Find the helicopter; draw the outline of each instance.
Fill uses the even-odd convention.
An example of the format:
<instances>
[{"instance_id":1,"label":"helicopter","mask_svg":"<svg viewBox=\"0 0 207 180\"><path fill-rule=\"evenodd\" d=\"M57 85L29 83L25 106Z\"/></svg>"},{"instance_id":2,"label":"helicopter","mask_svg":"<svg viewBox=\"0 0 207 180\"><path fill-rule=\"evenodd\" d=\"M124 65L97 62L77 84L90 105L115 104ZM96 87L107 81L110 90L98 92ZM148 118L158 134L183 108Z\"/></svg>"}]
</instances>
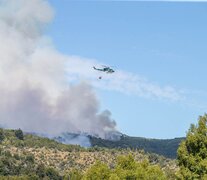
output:
<instances>
[{"instance_id":1,"label":"helicopter","mask_svg":"<svg viewBox=\"0 0 207 180\"><path fill-rule=\"evenodd\" d=\"M108 73L113 73L116 71L114 70L108 66L103 66L103 68L96 68L94 65L93 69L94 67L94 70L100 71Z\"/></svg>"},{"instance_id":2,"label":"helicopter","mask_svg":"<svg viewBox=\"0 0 207 180\"><path fill-rule=\"evenodd\" d=\"M101 71L106 73L110 73L111 74L115 72L116 71L111 68L111 67L103 65L102 64L103 68L96 68L94 65L93 68L94 70ZM98 78L99 80L102 79L102 76L99 76Z\"/></svg>"}]
</instances>

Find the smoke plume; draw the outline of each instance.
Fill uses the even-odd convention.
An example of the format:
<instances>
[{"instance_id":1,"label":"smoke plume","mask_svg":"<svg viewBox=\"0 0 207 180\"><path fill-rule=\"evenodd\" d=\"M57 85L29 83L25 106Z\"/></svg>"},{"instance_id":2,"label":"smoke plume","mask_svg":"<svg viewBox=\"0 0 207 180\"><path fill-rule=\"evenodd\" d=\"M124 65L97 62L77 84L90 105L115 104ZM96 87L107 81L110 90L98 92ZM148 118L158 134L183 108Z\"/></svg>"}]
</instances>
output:
<instances>
[{"instance_id":1,"label":"smoke plume","mask_svg":"<svg viewBox=\"0 0 207 180\"><path fill-rule=\"evenodd\" d=\"M20 128L25 131L55 135L61 134L63 132L70 132L77 133L82 132L98 136L103 138L107 137L108 133L115 131L116 123L111 118L111 113L107 110L103 112L99 113L99 103L91 86L86 83L81 83L74 85L69 85L67 74L65 68L70 58L58 52L50 42L49 38L43 35L43 30L52 19L54 12L46 0L0 0L0 92L1 96L0 105L0 125L7 128ZM71 68L67 66L69 70Z\"/></svg>"}]
</instances>

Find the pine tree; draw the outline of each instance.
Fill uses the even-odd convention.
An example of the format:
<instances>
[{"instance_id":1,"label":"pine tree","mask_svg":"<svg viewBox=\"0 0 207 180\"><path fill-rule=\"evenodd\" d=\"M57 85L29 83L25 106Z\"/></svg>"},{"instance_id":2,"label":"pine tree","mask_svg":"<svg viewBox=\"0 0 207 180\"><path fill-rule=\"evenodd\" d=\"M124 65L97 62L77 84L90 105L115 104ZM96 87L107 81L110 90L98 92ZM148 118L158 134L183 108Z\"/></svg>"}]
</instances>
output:
<instances>
[{"instance_id":1,"label":"pine tree","mask_svg":"<svg viewBox=\"0 0 207 180\"><path fill-rule=\"evenodd\" d=\"M186 140L181 143L178 149L178 160L180 168L179 175L180 179L189 179L187 180L194 179L207 179L207 114L203 115L205 116L200 116L198 121L198 125L194 125L192 124L188 132L187 133Z\"/></svg>"},{"instance_id":2,"label":"pine tree","mask_svg":"<svg viewBox=\"0 0 207 180\"><path fill-rule=\"evenodd\" d=\"M24 137L23 133L21 129L19 129L15 131L15 135L18 139L23 140L24 138Z\"/></svg>"},{"instance_id":3,"label":"pine tree","mask_svg":"<svg viewBox=\"0 0 207 180\"><path fill-rule=\"evenodd\" d=\"M4 137L3 129L0 129L0 143L4 140L5 136Z\"/></svg>"}]
</instances>

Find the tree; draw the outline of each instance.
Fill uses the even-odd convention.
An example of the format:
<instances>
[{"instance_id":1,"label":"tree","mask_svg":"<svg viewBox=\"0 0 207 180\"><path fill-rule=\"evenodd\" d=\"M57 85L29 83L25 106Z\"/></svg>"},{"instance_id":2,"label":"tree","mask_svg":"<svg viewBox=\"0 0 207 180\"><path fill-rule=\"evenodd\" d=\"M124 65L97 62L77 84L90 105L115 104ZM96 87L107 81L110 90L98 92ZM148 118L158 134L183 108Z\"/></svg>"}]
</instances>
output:
<instances>
[{"instance_id":1,"label":"tree","mask_svg":"<svg viewBox=\"0 0 207 180\"><path fill-rule=\"evenodd\" d=\"M99 161L88 170L85 175L83 179L86 180L136 180L140 179L145 180L167 180L166 176L159 166L155 165L150 165L149 161L148 160L144 160L140 162L135 161L135 160L131 154L127 156L122 156L118 157L117 162L114 169L109 169L109 167L105 164Z\"/></svg>"},{"instance_id":2,"label":"tree","mask_svg":"<svg viewBox=\"0 0 207 180\"><path fill-rule=\"evenodd\" d=\"M87 180L102 180L109 179L111 172L108 166L105 164L99 161L97 161L86 173L84 178Z\"/></svg>"},{"instance_id":3,"label":"tree","mask_svg":"<svg viewBox=\"0 0 207 180\"><path fill-rule=\"evenodd\" d=\"M83 175L81 171L77 169L72 169L69 173L64 176L63 180L81 180L83 177Z\"/></svg>"},{"instance_id":4,"label":"tree","mask_svg":"<svg viewBox=\"0 0 207 180\"><path fill-rule=\"evenodd\" d=\"M178 153L178 157L177 157L180 168L180 170L178 176L182 179L207 179L207 127L207 114L203 115L205 116L200 116L198 121L198 125L194 125L193 123L187 133L186 138L180 145L177 152Z\"/></svg>"},{"instance_id":5,"label":"tree","mask_svg":"<svg viewBox=\"0 0 207 180\"><path fill-rule=\"evenodd\" d=\"M45 177L46 175L45 167L44 164L39 164L36 169L36 175L41 179Z\"/></svg>"},{"instance_id":6,"label":"tree","mask_svg":"<svg viewBox=\"0 0 207 180\"><path fill-rule=\"evenodd\" d=\"M18 139L23 140L24 138L24 137L23 133L21 129L19 129L15 131L15 135Z\"/></svg>"},{"instance_id":7,"label":"tree","mask_svg":"<svg viewBox=\"0 0 207 180\"><path fill-rule=\"evenodd\" d=\"M149 161L148 160L144 160L141 162L136 162L132 155L127 155L129 156L120 156L118 159L118 160L115 171L117 176L121 179L132 180L140 179L145 180L166 180L167 178L164 173L159 166L155 165L150 165Z\"/></svg>"},{"instance_id":8,"label":"tree","mask_svg":"<svg viewBox=\"0 0 207 180\"><path fill-rule=\"evenodd\" d=\"M0 129L0 143L4 140L5 136L4 135L3 129Z\"/></svg>"},{"instance_id":9,"label":"tree","mask_svg":"<svg viewBox=\"0 0 207 180\"><path fill-rule=\"evenodd\" d=\"M45 173L48 178L52 180L61 180L62 179L58 172L58 171L51 167L48 168L47 167Z\"/></svg>"},{"instance_id":10,"label":"tree","mask_svg":"<svg viewBox=\"0 0 207 180\"><path fill-rule=\"evenodd\" d=\"M127 156L122 156L118 157L116 166L115 171L119 178L122 179L136 179L136 174L137 164L135 160L131 154Z\"/></svg>"}]
</instances>

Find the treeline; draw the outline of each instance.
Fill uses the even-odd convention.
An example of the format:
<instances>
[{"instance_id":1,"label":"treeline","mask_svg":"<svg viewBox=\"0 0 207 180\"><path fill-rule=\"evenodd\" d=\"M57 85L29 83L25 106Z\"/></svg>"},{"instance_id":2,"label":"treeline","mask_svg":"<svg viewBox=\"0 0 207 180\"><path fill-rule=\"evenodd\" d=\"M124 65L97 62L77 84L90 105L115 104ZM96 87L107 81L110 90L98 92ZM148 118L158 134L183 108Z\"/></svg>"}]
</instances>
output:
<instances>
[{"instance_id":1,"label":"treeline","mask_svg":"<svg viewBox=\"0 0 207 180\"><path fill-rule=\"evenodd\" d=\"M90 141L92 145L92 146L96 146L110 148L124 148L139 149L143 149L145 152L154 153L170 158L175 159L177 155L177 150L180 143L185 138L166 139L167 140L152 139L137 137L132 137L124 135L123 134L120 138L120 140L116 141L107 140L99 138L92 136L90 136Z\"/></svg>"}]
</instances>

